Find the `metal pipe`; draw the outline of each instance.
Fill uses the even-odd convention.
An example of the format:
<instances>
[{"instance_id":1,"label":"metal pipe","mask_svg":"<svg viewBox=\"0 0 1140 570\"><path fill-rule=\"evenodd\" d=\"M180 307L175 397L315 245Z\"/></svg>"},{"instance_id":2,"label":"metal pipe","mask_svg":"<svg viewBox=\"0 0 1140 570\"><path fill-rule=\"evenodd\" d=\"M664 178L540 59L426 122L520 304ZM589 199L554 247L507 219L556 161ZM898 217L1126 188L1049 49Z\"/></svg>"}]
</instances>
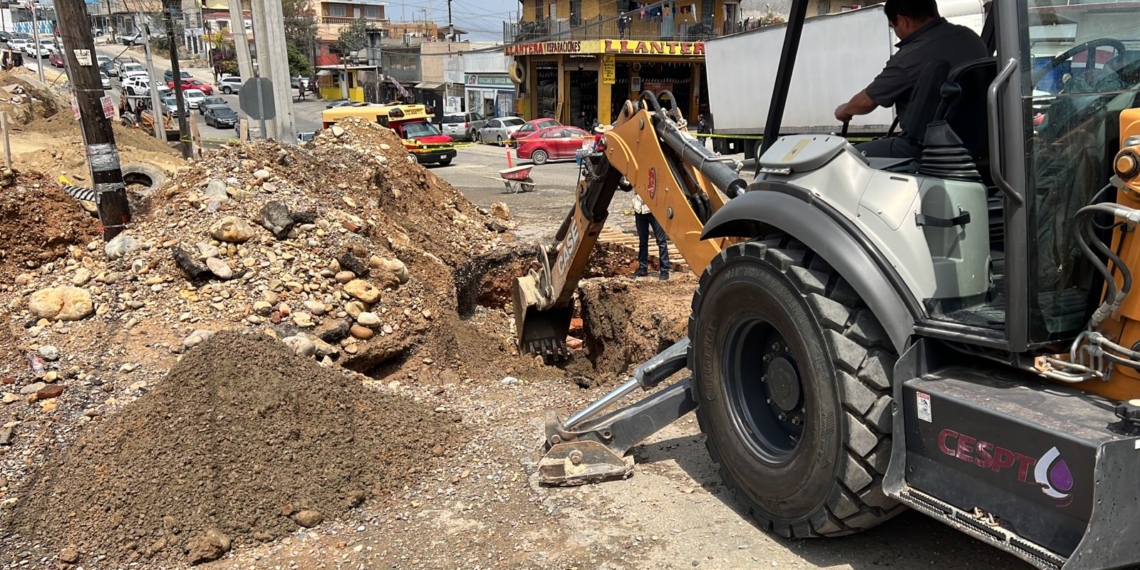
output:
<instances>
[{"instance_id":1,"label":"metal pipe","mask_svg":"<svg viewBox=\"0 0 1140 570\"><path fill-rule=\"evenodd\" d=\"M630 379L617 388L569 418L564 425L564 429L571 429L578 424L597 415L612 404L636 390L640 385L637 379Z\"/></svg>"},{"instance_id":2,"label":"metal pipe","mask_svg":"<svg viewBox=\"0 0 1140 570\"><path fill-rule=\"evenodd\" d=\"M721 157L717 157L706 148L690 137L681 132L673 121L664 119L656 121L655 127L662 140L671 148L680 155L685 162L696 166L700 172L709 178L715 186L727 195L730 199L744 193L747 187L747 182L740 177L737 170L725 164Z\"/></svg>"}]
</instances>

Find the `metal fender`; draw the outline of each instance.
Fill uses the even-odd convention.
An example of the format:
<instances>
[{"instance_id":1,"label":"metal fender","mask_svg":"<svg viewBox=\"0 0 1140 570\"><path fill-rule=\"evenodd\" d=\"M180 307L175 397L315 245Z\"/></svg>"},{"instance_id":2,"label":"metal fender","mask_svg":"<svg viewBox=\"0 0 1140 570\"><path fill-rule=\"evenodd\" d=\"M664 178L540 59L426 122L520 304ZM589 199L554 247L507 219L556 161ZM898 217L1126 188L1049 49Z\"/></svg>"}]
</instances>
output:
<instances>
[{"instance_id":1,"label":"metal fender","mask_svg":"<svg viewBox=\"0 0 1140 570\"><path fill-rule=\"evenodd\" d=\"M899 354L905 351L916 321L924 317L925 312L888 260L852 223L826 203L817 199L807 190L790 184L765 182L750 185L748 192L731 200L715 213L704 226L701 239L728 237L756 237L771 231L785 232L818 254L849 283L877 317Z\"/></svg>"}]
</instances>

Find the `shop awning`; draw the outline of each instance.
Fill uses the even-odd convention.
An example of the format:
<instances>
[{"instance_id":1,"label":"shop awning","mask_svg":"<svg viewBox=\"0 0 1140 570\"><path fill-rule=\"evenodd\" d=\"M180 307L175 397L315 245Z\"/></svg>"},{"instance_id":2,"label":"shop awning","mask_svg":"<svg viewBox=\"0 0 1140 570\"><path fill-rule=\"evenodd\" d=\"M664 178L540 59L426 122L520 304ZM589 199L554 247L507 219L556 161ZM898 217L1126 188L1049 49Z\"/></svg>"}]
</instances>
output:
<instances>
[{"instance_id":1,"label":"shop awning","mask_svg":"<svg viewBox=\"0 0 1140 570\"><path fill-rule=\"evenodd\" d=\"M428 90L437 90L441 89L444 85L443 83L427 82L421 82L414 86L415 89Z\"/></svg>"},{"instance_id":2,"label":"shop awning","mask_svg":"<svg viewBox=\"0 0 1140 570\"><path fill-rule=\"evenodd\" d=\"M316 75L319 77L322 76L328 76L333 75L332 71L324 69L318 71Z\"/></svg>"}]
</instances>

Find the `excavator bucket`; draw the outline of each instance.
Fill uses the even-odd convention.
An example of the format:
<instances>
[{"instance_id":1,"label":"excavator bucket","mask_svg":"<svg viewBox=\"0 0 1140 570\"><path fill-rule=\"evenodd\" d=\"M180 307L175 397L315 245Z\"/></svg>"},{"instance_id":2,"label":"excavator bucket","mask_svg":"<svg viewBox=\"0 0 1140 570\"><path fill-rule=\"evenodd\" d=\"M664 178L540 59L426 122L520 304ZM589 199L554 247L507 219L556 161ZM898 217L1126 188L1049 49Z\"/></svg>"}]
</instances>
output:
<instances>
[{"instance_id":1,"label":"excavator bucket","mask_svg":"<svg viewBox=\"0 0 1140 570\"><path fill-rule=\"evenodd\" d=\"M565 306L541 309L542 300L540 283L543 279L533 271L526 276L515 278L512 287L513 308L515 317L516 333L520 350L526 353L540 355L549 360L559 360L568 357L568 350L565 342L568 334L574 309L573 302Z\"/></svg>"}]
</instances>

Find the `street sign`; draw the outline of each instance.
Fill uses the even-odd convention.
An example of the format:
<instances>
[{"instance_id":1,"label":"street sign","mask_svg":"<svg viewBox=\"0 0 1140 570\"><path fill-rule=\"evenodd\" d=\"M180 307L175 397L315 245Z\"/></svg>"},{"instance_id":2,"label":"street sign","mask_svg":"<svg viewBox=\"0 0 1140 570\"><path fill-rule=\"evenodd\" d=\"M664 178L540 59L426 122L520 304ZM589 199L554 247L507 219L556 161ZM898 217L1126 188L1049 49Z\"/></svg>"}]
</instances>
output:
<instances>
[{"instance_id":1,"label":"street sign","mask_svg":"<svg viewBox=\"0 0 1140 570\"><path fill-rule=\"evenodd\" d=\"M252 119L267 120L275 118L276 113L273 95L273 86L271 80L264 78L251 78L244 83L239 91L239 108Z\"/></svg>"}]
</instances>

